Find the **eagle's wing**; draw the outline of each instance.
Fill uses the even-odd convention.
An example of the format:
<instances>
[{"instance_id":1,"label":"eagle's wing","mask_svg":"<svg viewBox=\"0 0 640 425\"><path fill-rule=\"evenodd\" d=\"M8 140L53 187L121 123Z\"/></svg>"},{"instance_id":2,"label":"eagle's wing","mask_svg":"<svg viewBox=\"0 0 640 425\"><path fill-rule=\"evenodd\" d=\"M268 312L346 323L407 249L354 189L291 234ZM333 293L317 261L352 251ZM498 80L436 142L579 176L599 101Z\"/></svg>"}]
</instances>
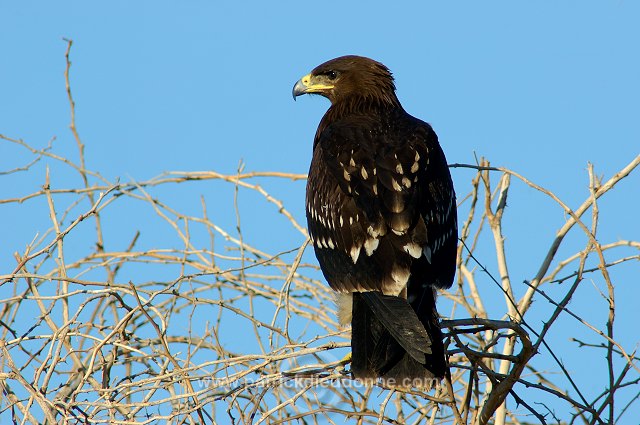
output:
<instances>
[{"instance_id":1,"label":"eagle's wing","mask_svg":"<svg viewBox=\"0 0 640 425\"><path fill-rule=\"evenodd\" d=\"M307 213L310 232L318 258L329 284L336 290L342 292L358 292L376 290L388 295L416 296L412 290L419 292L426 288L410 288L409 295L403 292L411 276L419 277L421 284L450 287L455 270L455 254L457 234L455 195L445 159L434 132L427 124L404 113L389 123L381 122L374 117L356 116L331 124L319 136L315 145L307 192Z\"/></svg>"}]
</instances>

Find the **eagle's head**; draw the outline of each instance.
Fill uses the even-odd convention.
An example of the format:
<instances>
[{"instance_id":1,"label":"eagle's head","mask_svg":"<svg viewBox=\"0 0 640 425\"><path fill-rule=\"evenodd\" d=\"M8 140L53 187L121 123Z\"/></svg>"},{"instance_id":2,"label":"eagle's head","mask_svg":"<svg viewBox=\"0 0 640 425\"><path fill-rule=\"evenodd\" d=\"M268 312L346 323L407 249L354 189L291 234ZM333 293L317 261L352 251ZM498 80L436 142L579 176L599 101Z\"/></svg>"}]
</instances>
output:
<instances>
[{"instance_id":1,"label":"eagle's head","mask_svg":"<svg viewBox=\"0 0 640 425\"><path fill-rule=\"evenodd\" d=\"M379 103L397 104L398 100L395 94L395 86L393 76L386 66L369 58L358 56L350 55L336 58L328 61L316 67L308 74L302 77L293 87L293 93L294 99L303 94L319 94L329 99L333 105L349 100L356 101L369 100Z\"/></svg>"}]
</instances>

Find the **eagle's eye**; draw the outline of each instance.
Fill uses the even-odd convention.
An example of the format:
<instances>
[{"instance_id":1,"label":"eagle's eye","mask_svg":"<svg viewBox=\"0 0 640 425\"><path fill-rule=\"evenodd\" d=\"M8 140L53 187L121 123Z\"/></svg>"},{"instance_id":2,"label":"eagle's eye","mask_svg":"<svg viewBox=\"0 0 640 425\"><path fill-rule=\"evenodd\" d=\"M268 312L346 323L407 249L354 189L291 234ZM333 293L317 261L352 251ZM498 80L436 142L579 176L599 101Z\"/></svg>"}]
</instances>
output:
<instances>
[{"instance_id":1,"label":"eagle's eye","mask_svg":"<svg viewBox=\"0 0 640 425\"><path fill-rule=\"evenodd\" d=\"M329 80L335 80L337 77L337 72L332 70L327 72L326 75L327 76Z\"/></svg>"}]
</instances>

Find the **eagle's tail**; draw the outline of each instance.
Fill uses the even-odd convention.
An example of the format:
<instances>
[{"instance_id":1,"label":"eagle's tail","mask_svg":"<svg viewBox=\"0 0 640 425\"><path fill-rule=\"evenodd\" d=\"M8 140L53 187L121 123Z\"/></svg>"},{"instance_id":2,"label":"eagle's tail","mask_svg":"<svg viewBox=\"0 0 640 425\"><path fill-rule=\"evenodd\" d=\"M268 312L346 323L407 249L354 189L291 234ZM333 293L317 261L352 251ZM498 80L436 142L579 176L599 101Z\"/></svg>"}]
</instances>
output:
<instances>
[{"instance_id":1,"label":"eagle's tail","mask_svg":"<svg viewBox=\"0 0 640 425\"><path fill-rule=\"evenodd\" d=\"M446 365L441 331L438 325L435 307L435 294L431 291L424 291L424 299L420 300L419 309L412 305L404 298L383 295L378 292L353 293L352 326L352 372L356 378L370 384L381 377L385 386L401 388L417 388L430 389L444 377Z\"/></svg>"}]
</instances>

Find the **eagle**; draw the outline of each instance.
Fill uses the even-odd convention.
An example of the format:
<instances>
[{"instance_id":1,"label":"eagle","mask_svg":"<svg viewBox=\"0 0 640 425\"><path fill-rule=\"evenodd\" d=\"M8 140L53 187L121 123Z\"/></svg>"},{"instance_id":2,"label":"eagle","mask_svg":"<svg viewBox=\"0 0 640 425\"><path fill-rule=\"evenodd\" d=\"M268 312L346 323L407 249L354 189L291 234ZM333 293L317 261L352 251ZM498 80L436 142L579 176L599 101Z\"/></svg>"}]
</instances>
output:
<instances>
[{"instance_id":1,"label":"eagle","mask_svg":"<svg viewBox=\"0 0 640 425\"><path fill-rule=\"evenodd\" d=\"M451 287L455 275L457 246L457 213L455 192L446 159L435 132L430 125L406 112L397 98L393 74L381 63L362 56L342 56L323 63L301 78L293 87L293 98L305 94L318 94L328 99L331 105L321 120L315 135L306 191L306 215L310 238L324 277L335 292L339 323L344 326L351 324L351 370L355 379L371 384L379 383L388 387L430 389L444 377L447 370L444 347L436 307L436 290Z\"/></svg>"}]
</instances>

